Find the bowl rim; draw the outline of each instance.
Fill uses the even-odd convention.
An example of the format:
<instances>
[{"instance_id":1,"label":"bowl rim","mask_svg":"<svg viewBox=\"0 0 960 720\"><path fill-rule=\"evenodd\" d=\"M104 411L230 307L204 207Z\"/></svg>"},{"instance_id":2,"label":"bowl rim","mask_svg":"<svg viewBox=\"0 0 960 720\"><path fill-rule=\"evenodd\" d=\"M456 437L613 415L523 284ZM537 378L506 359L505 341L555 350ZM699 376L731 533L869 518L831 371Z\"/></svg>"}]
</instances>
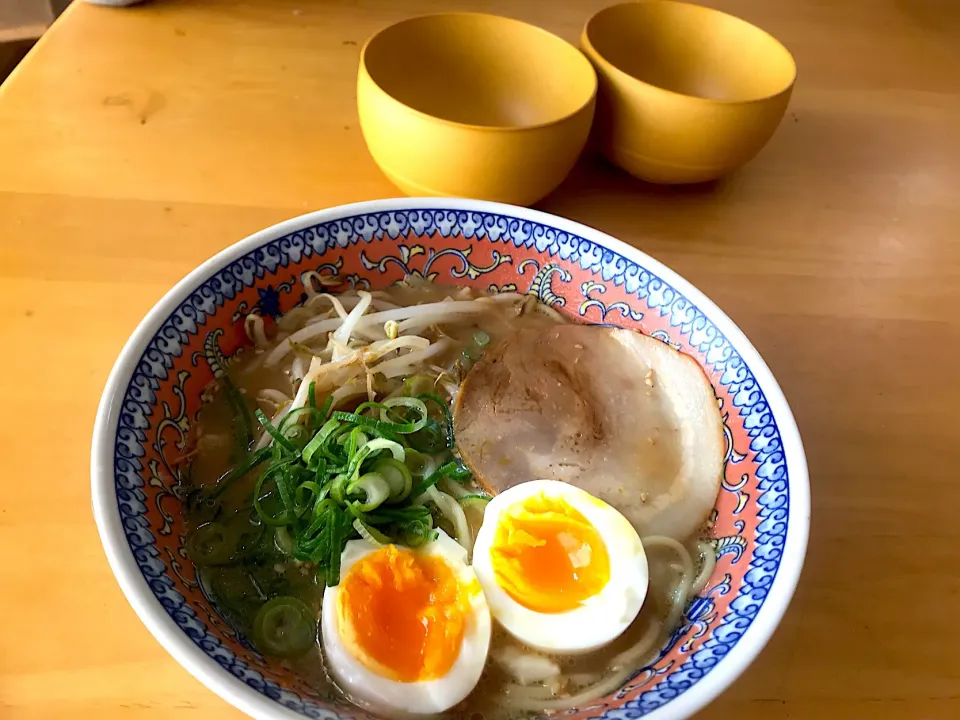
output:
<instances>
[{"instance_id":1,"label":"bowl rim","mask_svg":"<svg viewBox=\"0 0 960 720\"><path fill-rule=\"evenodd\" d=\"M360 52L358 72L358 81L365 76L377 90L396 104L419 117L427 119L455 128L478 131L501 133L521 133L539 130L564 123L584 112L595 103L598 90L598 80L596 71L589 59L576 45L542 27L511 17L489 13L461 11L430 13L412 16L391 24L377 31L364 42ZM557 118L537 123L522 125L484 125L454 121L425 112L402 101L383 87L374 77L368 67L366 57L369 47L379 38L389 31L401 25L438 17L458 17L488 18L515 23L564 44L583 61L592 81L589 96L576 109Z\"/></svg>"},{"instance_id":2,"label":"bowl rim","mask_svg":"<svg viewBox=\"0 0 960 720\"><path fill-rule=\"evenodd\" d=\"M761 356L738 327L719 307L682 277L645 253L600 231L548 213L500 203L463 199L429 198L398 198L345 204L301 215L267 227L221 250L185 276L153 306L125 343L110 373L98 407L91 445L91 474L93 514L107 559L128 602L157 641L195 678L243 712L257 718L302 718L296 713L247 686L200 650L175 623L151 590L136 563L126 539L117 505L114 477L114 442L125 390L145 348L173 310L203 282L236 259L276 239L302 229L346 217L368 213L429 209L483 212L504 215L545 225L592 241L652 271L693 302L723 332L751 370L768 401L780 431L789 479L790 498L787 532L781 562L765 600L748 628L723 659L689 689L645 716L652 720L678 720L689 717L712 701L734 682L761 652L784 615L799 581L808 541L810 517L810 492L807 465L799 430L781 389Z\"/></svg>"},{"instance_id":3,"label":"bowl rim","mask_svg":"<svg viewBox=\"0 0 960 720\"><path fill-rule=\"evenodd\" d=\"M602 8L587 19L581 33L580 42L584 52L591 60L597 62L606 72L612 72L620 79L635 83L673 97L725 107L742 106L765 102L782 96L791 92L797 80L797 67L795 58L786 46L771 33L739 16L714 8L676 0L642 0L638 2L624 2ZM590 37L590 27L592 22L605 13L629 6L654 4L665 5L685 6L707 15L722 15L742 23L768 38L785 53L792 70L789 82L777 91L763 96L736 100L710 98L675 91L643 80L627 72L612 62L597 49Z\"/></svg>"}]
</instances>

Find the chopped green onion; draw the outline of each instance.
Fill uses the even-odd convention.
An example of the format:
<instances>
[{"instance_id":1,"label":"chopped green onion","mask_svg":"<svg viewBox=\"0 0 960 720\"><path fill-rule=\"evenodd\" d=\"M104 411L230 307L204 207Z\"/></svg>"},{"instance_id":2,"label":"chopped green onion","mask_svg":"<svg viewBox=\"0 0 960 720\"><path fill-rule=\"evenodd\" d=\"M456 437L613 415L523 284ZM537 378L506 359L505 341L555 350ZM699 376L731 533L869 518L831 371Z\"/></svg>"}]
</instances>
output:
<instances>
[{"instance_id":1,"label":"chopped green onion","mask_svg":"<svg viewBox=\"0 0 960 720\"><path fill-rule=\"evenodd\" d=\"M346 542L359 536L376 543L402 542L416 547L437 537L430 508L411 502L445 476L461 483L471 475L457 459L439 465L442 459L451 457L454 445L451 413L446 401L431 393L389 398L383 402L363 402L352 412L332 411L332 395L326 398L322 408L317 408L317 386L308 385L307 405L290 411L275 427L260 410L255 414L272 441L268 447L254 453L230 475L224 476L216 491L261 464L265 464L254 485L252 512L257 521L257 552L269 551L312 564L328 586L339 583L341 556ZM429 387L433 380L425 375L405 383L404 389L410 392ZM276 550L262 544L261 538L269 527ZM276 594L268 589L258 597Z\"/></svg>"},{"instance_id":2,"label":"chopped green onion","mask_svg":"<svg viewBox=\"0 0 960 720\"><path fill-rule=\"evenodd\" d=\"M419 431L408 436L410 444L418 451L429 454L433 454L441 451L447 448L447 440L445 431L441 430L440 426L433 418L429 418L424 428Z\"/></svg>"},{"instance_id":3,"label":"chopped green onion","mask_svg":"<svg viewBox=\"0 0 960 720\"><path fill-rule=\"evenodd\" d=\"M371 453L383 450L389 450L394 459L402 463L405 458L405 450L399 443L383 438L368 441L361 449L365 449Z\"/></svg>"},{"instance_id":4,"label":"chopped green onion","mask_svg":"<svg viewBox=\"0 0 960 720\"><path fill-rule=\"evenodd\" d=\"M492 498L486 495L474 494L459 497L457 501L462 507L466 509L471 507L481 509L485 508Z\"/></svg>"},{"instance_id":5,"label":"chopped green onion","mask_svg":"<svg viewBox=\"0 0 960 720\"><path fill-rule=\"evenodd\" d=\"M346 502L346 498L345 496L349 478L348 474L342 473L335 477L330 487L330 495L332 499L338 503L342 504Z\"/></svg>"},{"instance_id":6,"label":"chopped green onion","mask_svg":"<svg viewBox=\"0 0 960 720\"><path fill-rule=\"evenodd\" d=\"M354 423L374 430L382 434L390 433L404 435L414 433L421 429L428 422L425 412L417 421L410 423L398 423L385 420L379 420L360 414L360 408L354 413L335 411L332 417L340 421ZM386 413L382 410L381 411L382 418ZM412 398L396 398L409 400Z\"/></svg>"},{"instance_id":7,"label":"chopped green onion","mask_svg":"<svg viewBox=\"0 0 960 720\"><path fill-rule=\"evenodd\" d=\"M381 421L388 421L389 409L397 407L405 407L414 409L419 416L419 419L413 423L413 429L408 432L415 432L423 427L426 423L428 416L428 411L424 402L418 398L400 396L387 399L383 403L385 409L381 410Z\"/></svg>"},{"instance_id":8,"label":"chopped green onion","mask_svg":"<svg viewBox=\"0 0 960 720\"><path fill-rule=\"evenodd\" d=\"M471 477L470 471L458 461L452 461L443 465L437 470L414 486L411 492L411 497L415 498L437 483L442 477L447 477L458 482L463 482Z\"/></svg>"},{"instance_id":9,"label":"chopped green onion","mask_svg":"<svg viewBox=\"0 0 960 720\"><path fill-rule=\"evenodd\" d=\"M313 507L319 499L325 495L325 491L317 482L309 480L301 483L296 489L295 494L295 503L298 508L304 508Z\"/></svg>"},{"instance_id":10,"label":"chopped green onion","mask_svg":"<svg viewBox=\"0 0 960 720\"><path fill-rule=\"evenodd\" d=\"M349 515L338 509L331 513L335 518L329 528L329 555L326 564L328 568L326 580L328 586L334 586L339 584L341 556L342 550L352 526ZM349 524L345 527L344 522Z\"/></svg>"},{"instance_id":11,"label":"chopped green onion","mask_svg":"<svg viewBox=\"0 0 960 720\"><path fill-rule=\"evenodd\" d=\"M285 511L290 517L295 517L296 513L296 504L294 498L294 493L293 482L289 475L287 465L278 463L274 465L265 472L263 480L272 477L274 481L281 502Z\"/></svg>"},{"instance_id":12,"label":"chopped green onion","mask_svg":"<svg viewBox=\"0 0 960 720\"><path fill-rule=\"evenodd\" d=\"M388 484L390 489L389 501L393 503L401 502L408 497L412 489L412 474L406 464L392 457L379 460L373 467L373 471L383 477ZM407 455L414 451L407 450Z\"/></svg>"},{"instance_id":13,"label":"chopped green onion","mask_svg":"<svg viewBox=\"0 0 960 720\"><path fill-rule=\"evenodd\" d=\"M347 495L353 495L361 491L364 496L364 501L359 507L360 511L367 512L374 510L390 497L391 491L390 486L383 476L375 472L371 472L362 476L347 486Z\"/></svg>"},{"instance_id":14,"label":"chopped green onion","mask_svg":"<svg viewBox=\"0 0 960 720\"><path fill-rule=\"evenodd\" d=\"M322 448L329 437L333 432L341 427L340 423L336 420L332 419L325 423L312 439L307 444L303 449L301 454L308 467L312 465L312 461L317 452Z\"/></svg>"},{"instance_id":15,"label":"chopped green onion","mask_svg":"<svg viewBox=\"0 0 960 720\"><path fill-rule=\"evenodd\" d=\"M323 416L321 410L317 408L308 406L304 406L290 410L277 425L277 429L283 434L291 424L297 424L306 417L312 420L316 419L322 422Z\"/></svg>"},{"instance_id":16,"label":"chopped green onion","mask_svg":"<svg viewBox=\"0 0 960 720\"><path fill-rule=\"evenodd\" d=\"M262 411L258 408L256 411L257 418L266 431L283 447L291 452L296 452L296 449L283 434L278 431Z\"/></svg>"},{"instance_id":17,"label":"chopped green onion","mask_svg":"<svg viewBox=\"0 0 960 720\"><path fill-rule=\"evenodd\" d=\"M406 449L404 463L411 474L419 478L427 476L434 472L437 468L437 462L431 455L423 453L413 449Z\"/></svg>"},{"instance_id":18,"label":"chopped green onion","mask_svg":"<svg viewBox=\"0 0 960 720\"><path fill-rule=\"evenodd\" d=\"M363 539L378 547L387 544L391 542L390 538L372 527L367 525L359 518L355 518L352 524L354 528Z\"/></svg>"},{"instance_id":19,"label":"chopped green onion","mask_svg":"<svg viewBox=\"0 0 960 720\"><path fill-rule=\"evenodd\" d=\"M211 522L196 529L190 537L187 543L187 551L190 558L194 563L201 566L222 564L229 561L232 557L235 546L233 535L225 526L217 522Z\"/></svg>"},{"instance_id":20,"label":"chopped green onion","mask_svg":"<svg viewBox=\"0 0 960 720\"><path fill-rule=\"evenodd\" d=\"M254 491L253 502L254 508L264 522L269 525L274 526L280 526L292 524L294 518L293 514L286 508L282 509L278 514L272 515L263 507L262 503L265 496L263 492L263 486L266 480L275 474L270 473L264 473L257 481Z\"/></svg>"},{"instance_id":21,"label":"chopped green onion","mask_svg":"<svg viewBox=\"0 0 960 720\"><path fill-rule=\"evenodd\" d=\"M212 499L217 497L221 494L236 480L244 476L267 459L271 452L269 448L262 448L255 452L239 465L223 475L218 481L212 490L209 497Z\"/></svg>"},{"instance_id":22,"label":"chopped green onion","mask_svg":"<svg viewBox=\"0 0 960 720\"><path fill-rule=\"evenodd\" d=\"M445 429L445 444L448 449L453 449L454 445L454 432L452 416L449 407L441 398L434 394L428 393L424 393L418 397L425 401L429 401L436 405L440 410L443 416Z\"/></svg>"},{"instance_id":23,"label":"chopped green onion","mask_svg":"<svg viewBox=\"0 0 960 720\"><path fill-rule=\"evenodd\" d=\"M316 640L316 625L315 614L299 599L292 597L277 597L264 604L257 614L253 624L253 639L257 649L264 654L281 657L295 657L303 654L313 646Z\"/></svg>"},{"instance_id":24,"label":"chopped green onion","mask_svg":"<svg viewBox=\"0 0 960 720\"><path fill-rule=\"evenodd\" d=\"M234 424L237 431L238 445L242 451L246 451L249 447L253 434L253 425L250 410L243 395L233 384L228 376L224 375L219 380L227 400L234 412ZM236 426L239 419L239 427Z\"/></svg>"},{"instance_id":25,"label":"chopped green onion","mask_svg":"<svg viewBox=\"0 0 960 720\"><path fill-rule=\"evenodd\" d=\"M433 529L432 520L432 515L428 513L425 520L421 522L411 522L404 525L404 543L411 547L418 547L437 538L439 534Z\"/></svg>"},{"instance_id":26,"label":"chopped green onion","mask_svg":"<svg viewBox=\"0 0 960 720\"><path fill-rule=\"evenodd\" d=\"M458 498L458 502L465 503L469 501L479 501L488 502L493 498L487 495L481 494L468 494L470 495L465 495Z\"/></svg>"},{"instance_id":27,"label":"chopped green onion","mask_svg":"<svg viewBox=\"0 0 960 720\"><path fill-rule=\"evenodd\" d=\"M394 523L399 524L429 522L431 516L429 508L422 506L409 506L397 508L393 508L381 506L374 512L366 514L364 519L368 522L374 524L381 524Z\"/></svg>"},{"instance_id":28,"label":"chopped green onion","mask_svg":"<svg viewBox=\"0 0 960 720\"><path fill-rule=\"evenodd\" d=\"M287 528L288 527L278 527L275 531L274 535L276 548L285 555L290 556L294 555L294 542Z\"/></svg>"},{"instance_id":29,"label":"chopped green onion","mask_svg":"<svg viewBox=\"0 0 960 720\"><path fill-rule=\"evenodd\" d=\"M382 403L373 401L368 401L360 404L354 411L357 415L361 415L368 410L381 410L385 408L385 407Z\"/></svg>"}]
</instances>

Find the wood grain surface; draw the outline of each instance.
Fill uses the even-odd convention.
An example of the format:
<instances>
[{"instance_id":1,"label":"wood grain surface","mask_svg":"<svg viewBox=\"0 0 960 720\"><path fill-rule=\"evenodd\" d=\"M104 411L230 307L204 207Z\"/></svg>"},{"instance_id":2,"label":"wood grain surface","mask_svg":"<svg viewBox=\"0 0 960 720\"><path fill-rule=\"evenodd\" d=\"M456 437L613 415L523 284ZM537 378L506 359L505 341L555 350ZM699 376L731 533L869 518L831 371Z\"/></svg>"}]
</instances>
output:
<instances>
[{"instance_id":1,"label":"wood grain surface","mask_svg":"<svg viewBox=\"0 0 960 720\"><path fill-rule=\"evenodd\" d=\"M706 719L935 720L960 718L960 628L953 614L960 596L960 380L960 6L952 0L713 0L714 4L766 28L795 54L800 76L787 117L757 160L728 180L702 187L666 190L637 183L590 156L541 207L621 237L681 272L729 313L765 356L794 408L808 451L813 495L812 535L806 566L794 603L766 651L731 689L699 717ZM607 0L495 0L457 3L426 0L161 0L121 11L77 3L57 22L0 90L0 545L0 716L6 720L193 717L234 718L240 715L178 666L142 626L118 589L101 550L90 509L88 458L94 410L111 365L135 324L173 283L208 256L259 228L310 209L397 194L367 156L357 125L354 90L359 45L378 28L412 14L459 6L521 17L576 41L582 23Z\"/></svg>"}]
</instances>

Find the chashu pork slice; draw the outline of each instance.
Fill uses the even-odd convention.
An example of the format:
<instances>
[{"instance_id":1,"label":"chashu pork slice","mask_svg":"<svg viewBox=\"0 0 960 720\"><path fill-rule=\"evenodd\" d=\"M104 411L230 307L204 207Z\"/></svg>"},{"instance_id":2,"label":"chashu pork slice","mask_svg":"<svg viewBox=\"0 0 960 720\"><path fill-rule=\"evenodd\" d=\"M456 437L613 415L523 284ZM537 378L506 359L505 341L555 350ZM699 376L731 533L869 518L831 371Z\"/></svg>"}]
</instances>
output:
<instances>
[{"instance_id":1,"label":"chashu pork slice","mask_svg":"<svg viewBox=\"0 0 960 720\"><path fill-rule=\"evenodd\" d=\"M696 361L662 342L636 332L608 327L570 324L548 328L519 330L505 339L474 366L465 379L455 406L455 435L462 458L488 492L495 493L532 479L554 479L574 484L613 506L631 521L641 535L665 535L681 541L693 535L710 514L719 491L725 451L723 425L713 387Z\"/></svg>"}]
</instances>

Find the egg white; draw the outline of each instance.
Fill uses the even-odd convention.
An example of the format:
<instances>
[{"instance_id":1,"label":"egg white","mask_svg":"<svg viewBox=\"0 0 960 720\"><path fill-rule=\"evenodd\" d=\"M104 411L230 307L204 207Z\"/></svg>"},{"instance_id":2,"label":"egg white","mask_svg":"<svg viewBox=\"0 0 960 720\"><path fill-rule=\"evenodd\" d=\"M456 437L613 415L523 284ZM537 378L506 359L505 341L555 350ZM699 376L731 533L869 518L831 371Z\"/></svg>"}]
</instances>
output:
<instances>
[{"instance_id":1,"label":"egg white","mask_svg":"<svg viewBox=\"0 0 960 720\"><path fill-rule=\"evenodd\" d=\"M356 701L385 716L432 714L444 711L463 700L475 687L484 669L489 648L491 629L490 613L483 594L478 587L470 595L470 606L458 657L445 676L433 680L418 682L401 682L376 674L360 661L344 643L338 625L337 602L339 587L327 588L324 594L321 621L321 633L327 668L338 685ZM437 539L419 548L415 552L440 557L451 570L460 585L477 585L476 575L467 563L467 552L462 546L440 530ZM380 548L364 540L355 540L347 543L341 558L341 577L345 577L354 564Z\"/></svg>"},{"instance_id":2,"label":"egg white","mask_svg":"<svg viewBox=\"0 0 960 720\"><path fill-rule=\"evenodd\" d=\"M492 615L509 633L528 646L545 652L568 654L587 652L603 646L619 636L636 618L645 599L649 580L647 560L641 541L634 527L615 509L577 487L559 481L535 480L509 488L492 499L486 508L483 521L474 547L473 566L484 592ZM503 511L541 493L548 498L561 499L583 515L594 527L605 544L610 564L610 579L600 592L584 601L576 609L559 613L541 613L518 604L498 583L491 557L495 534Z\"/></svg>"}]
</instances>

